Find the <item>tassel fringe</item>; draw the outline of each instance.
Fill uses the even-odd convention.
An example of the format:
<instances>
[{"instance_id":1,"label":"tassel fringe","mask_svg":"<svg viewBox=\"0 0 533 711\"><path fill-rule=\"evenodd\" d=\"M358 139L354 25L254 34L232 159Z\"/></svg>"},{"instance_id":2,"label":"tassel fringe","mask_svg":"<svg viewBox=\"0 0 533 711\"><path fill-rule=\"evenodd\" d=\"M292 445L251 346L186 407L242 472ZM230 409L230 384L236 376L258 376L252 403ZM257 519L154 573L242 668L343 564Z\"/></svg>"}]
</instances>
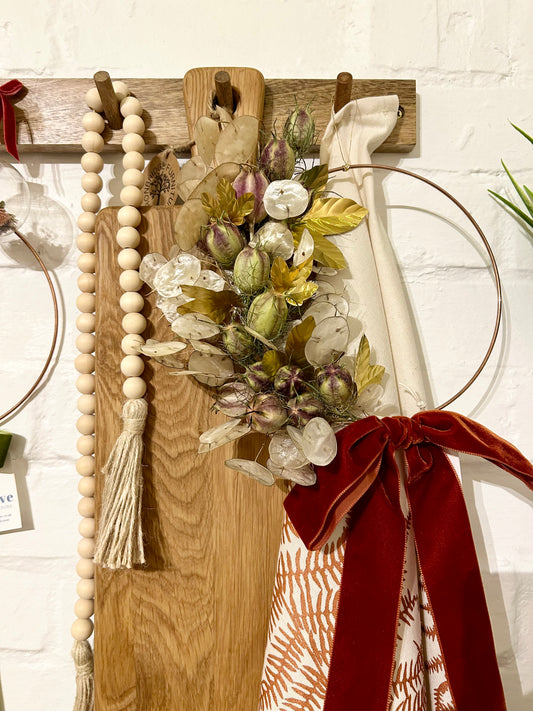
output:
<instances>
[{"instance_id":1,"label":"tassel fringe","mask_svg":"<svg viewBox=\"0 0 533 711\"><path fill-rule=\"evenodd\" d=\"M94 707L94 673L93 654L89 642L85 641L75 641L72 651L76 672L76 696L73 711L93 711Z\"/></svg>"},{"instance_id":2,"label":"tassel fringe","mask_svg":"<svg viewBox=\"0 0 533 711\"><path fill-rule=\"evenodd\" d=\"M107 463L103 470L105 477L101 514L94 559L96 563L108 568L131 568L134 564L145 564L141 520L142 490L143 486L142 471L143 435L148 409L146 400L142 399L126 400L123 409L123 429L112 450Z\"/></svg>"}]
</instances>

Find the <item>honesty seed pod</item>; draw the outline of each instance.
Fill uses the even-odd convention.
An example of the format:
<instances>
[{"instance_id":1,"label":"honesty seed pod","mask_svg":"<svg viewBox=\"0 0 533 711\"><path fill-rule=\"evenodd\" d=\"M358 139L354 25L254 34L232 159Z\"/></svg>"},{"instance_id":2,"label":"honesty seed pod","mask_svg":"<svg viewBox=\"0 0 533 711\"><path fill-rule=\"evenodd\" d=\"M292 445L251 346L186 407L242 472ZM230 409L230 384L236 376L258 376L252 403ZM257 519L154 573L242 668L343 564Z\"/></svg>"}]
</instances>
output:
<instances>
[{"instance_id":1,"label":"honesty seed pod","mask_svg":"<svg viewBox=\"0 0 533 711\"><path fill-rule=\"evenodd\" d=\"M270 257L265 251L256 247L247 246L238 254L233 267L233 277L235 284L243 293L250 294L256 293L264 288L268 280L270 271Z\"/></svg>"},{"instance_id":2,"label":"honesty seed pod","mask_svg":"<svg viewBox=\"0 0 533 711\"><path fill-rule=\"evenodd\" d=\"M222 338L224 347L228 353L234 357L239 358L249 356L255 350L255 343L253 337L239 324L231 323L223 329Z\"/></svg>"},{"instance_id":3,"label":"honesty seed pod","mask_svg":"<svg viewBox=\"0 0 533 711\"><path fill-rule=\"evenodd\" d=\"M270 434L277 431L284 425L287 420L287 412L281 401L275 394L263 393L259 393L253 399L250 404L250 422L253 430L265 434Z\"/></svg>"},{"instance_id":4,"label":"honesty seed pod","mask_svg":"<svg viewBox=\"0 0 533 711\"><path fill-rule=\"evenodd\" d=\"M233 182L233 186L237 199L246 193L251 193L254 197L254 208L248 217L255 222L262 222L266 217L266 212L263 203L263 195L269 183L269 181L262 170L253 170L243 167Z\"/></svg>"},{"instance_id":5,"label":"honesty seed pod","mask_svg":"<svg viewBox=\"0 0 533 711\"><path fill-rule=\"evenodd\" d=\"M341 366L332 364L324 367L319 370L316 376L320 394L326 403L333 406L339 406L346 402L352 395L356 389L355 385L349 371Z\"/></svg>"},{"instance_id":6,"label":"honesty seed pod","mask_svg":"<svg viewBox=\"0 0 533 711\"><path fill-rule=\"evenodd\" d=\"M274 136L266 145L261 153L259 161L259 165L269 181L287 179L291 178L294 172L295 164L295 157L293 149L285 139Z\"/></svg>"},{"instance_id":7,"label":"honesty seed pod","mask_svg":"<svg viewBox=\"0 0 533 711\"><path fill-rule=\"evenodd\" d=\"M275 338L280 332L287 318L288 310L287 304L284 296L273 291L269 290L255 297L250 306L247 317L247 325L268 339Z\"/></svg>"},{"instance_id":8,"label":"honesty seed pod","mask_svg":"<svg viewBox=\"0 0 533 711\"><path fill-rule=\"evenodd\" d=\"M204 239L205 246L207 250L216 261L223 267L228 268L232 266L236 257L245 245L245 241L238 227L229 221L218 221L209 225L206 231Z\"/></svg>"}]
</instances>

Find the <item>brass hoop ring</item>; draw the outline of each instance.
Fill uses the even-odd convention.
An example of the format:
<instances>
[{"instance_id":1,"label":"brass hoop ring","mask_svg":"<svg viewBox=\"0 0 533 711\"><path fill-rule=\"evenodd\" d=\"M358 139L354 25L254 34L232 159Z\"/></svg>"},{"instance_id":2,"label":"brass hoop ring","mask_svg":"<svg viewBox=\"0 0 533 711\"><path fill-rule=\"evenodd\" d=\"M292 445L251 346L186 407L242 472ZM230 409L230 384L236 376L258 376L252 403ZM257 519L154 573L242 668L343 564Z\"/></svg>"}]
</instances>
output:
<instances>
[{"instance_id":1,"label":"brass hoop ring","mask_svg":"<svg viewBox=\"0 0 533 711\"><path fill-rule=\"evenodd\" d=\"M496 317L491 339L486 352L480 364L473 375L463 387L449 399L434 409L443 410L462 395L476 380L484 368L494 348L501 322L502 308L502 293L501 280L495 256L487 239L481 228L469 211L452 195L442 187L425 177L402 168L370 163L368 164L349 164L329 169L328 174L354 169L380 169L403 174L425 183L442 194L458 207L471 223L478 234L488 254L491 264L496 286L497 300Z\"/></svg>"},{"instance_id":2,"label":"brass hoop ring","mask_svg":"<svg viewBox=\"0 0 533 711\"><path fill-rule=\"evenodd\" d=\"M23 405L35 391L43 380L52 359L57 341L59 326L59 314L57 297L55 288L48 270L41 258L35 249L17 229L11 226L11 230L24 244L31 252L38 263L48 283L52 297L54 314L54 327L51 345L44 365L41 371L31 387L16 404L0 415L0 422L5 419Z\"/></svg>"}]
</instances>

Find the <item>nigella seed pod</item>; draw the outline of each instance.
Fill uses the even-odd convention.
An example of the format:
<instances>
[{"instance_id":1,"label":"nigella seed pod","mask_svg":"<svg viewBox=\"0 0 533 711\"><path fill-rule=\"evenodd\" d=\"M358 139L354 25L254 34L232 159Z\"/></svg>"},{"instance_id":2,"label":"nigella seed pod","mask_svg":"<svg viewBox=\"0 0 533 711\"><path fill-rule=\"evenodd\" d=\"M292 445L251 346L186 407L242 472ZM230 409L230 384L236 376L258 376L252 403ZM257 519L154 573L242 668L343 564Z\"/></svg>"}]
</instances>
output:
<instances>
[{"instance_id":1,"label":"nigella seed pod","mask_svg":"<svg viewBox=\"0 0 533 711\"><path fill-rule=\"evenodd\" d=\"M305 391L307 386L302 376L302 370L298 367L294 365L286 365L279 368L274 379L274 389L280 394L286 397L291 398Z\"/></svg>"},{"instance_id":2,"label":"nigella seed pod","mask_svg":"<svg viewBox=\"0 0 533 711\"><path fill-rule=\"evenodd\" d=\"M291 423L300 427L304 426L312 419L321 415L323 411L322 403L310 393L305 393L295 397L288 401L287 406Z\"/></svg>"},{"instance_id":3,"label":"nigella seed pod","mask_svg":"<svg viewBox=\"0 0 533 711\"><path fill-rule=\"evenodd\" d=\"M293 149L285 139L274 136L266 145L261 153L259 161L259 166L270 181L277 180L290 179L294 173L295 163L295 157Z\"/></svg>"},{"instance_id":4,"label":"nigella seed pod","mask_svg":"<svg viewBox=\"0 0 533 711\"><path fill-rule=\"evenodd\" d=\"M309 105L305 109L297 107L292 112L286 120L283 131L283 138L287 140L297 157L302 157L307 154L314 142L315 132L315 122L309 110Z\"/></svg>"},{"instance_id":5,"label":"nigella seed pod","mask_svg":"<svg viewBox=\"0 0 533 711\"><path fill-rule=\"evenodd\" d=\"M256 223L262 222L267 217L263 202L263 195L269 183L269 181L262 170L251 170L244 167L233 182L233 186L237 199L246 193L251 193L254 197L254 208L249 217Z\"/></svg>"},{"instance_id":6,"label":"nigella seed pod","mask_svg":"<svg viewBox=\"0 0 533 711\"><path fill-rule=\"evenodd\" d=\"M235 285L244 293L248 294L252 294L256 293L264 288L268 280L270 271L270 257L265 251L256 247L247 246L240 252L235 260L233 271L233 277Z\"/></svg>"},{"instance_id":7,"label":"nigella seed pod","mask_svg":"<svg viewBox=\"0 0 533 711\"><path fill-rule=\"evenodd\" d=\"M259 392L267 388L271 381L271 377L266 373L261 362L260 361L253 364L247 369L243 376L244 382L252 388L255 392Z\"/></svg>"},{"instance_id":8,"label":"nigella seed pod","mask_svg":"<svg viewBox=\"0 0 533 711\"><path fill-rule=\"evenodd\" d=\"M230 417L235 418L241 417L247 413L249 409L249 404L255 394L251 387L242 382L236 382L221 386L217 393L215 406L216 410Z\"/></svg>"},{"instance_id":9,"label":"nigella seed pod","mask_svg":"<svg viewBox=\"0 0 533 711\"><path fill-rule=\"evenodd\" d=\"M287 412L281 401L275 394L263 393L258 393L250 403L250 423L253 430L265 434L270 434L275 432L281 428L287 422Z\"/></svg>"},{"instance_id":10,"label":"nigella seed pod","mask_svg":"<svg viewBox=\"0 0 533 711\"><path fill-rule=\"evenodd\" d=\"M222 335L222 340L225 350L232 356L236 358L246 357L252 354L255 349L255 343L253 338L240 324L232 323L224 328Z\"/></svg>"},{"instance_id":11,"label":"nigella seed pod","mask_svg":"<svg viewBox=\"0 0 533 711\"><path fill-rule=\"evenodd\" d=\"M218 221L209 225L206 231L204 240L205 246L210 255L224 268L228 268L232 266L236 257L245 245L245 241L238 227L229 221Z\"/></svg>"},{"instance_id":12,"label":"nigella seed pod","mask_svg":"<svg viewBox=\"0 0 533 711\"><path fill-rule=\"evenodd\" d=\"M287 304L283 295L275 293L274 291L268 290L255 297L250 306L247 317L247 325L268 339L275 338L280 332L287 318L288 310Z\"/></svg>"},{"instance_id":13,"label":"nigella seed pod","mask_svg":"<svg viewBox=\"0 0 533 711\"><path fill-rule=\"evenodd\" d=\"M316 378L320 394L326 403L333 406L339 406L346 402L357 390L350 373L347 369L337 365L331 364L320 369L317 374Z\"/></svg>"}]
</instances>

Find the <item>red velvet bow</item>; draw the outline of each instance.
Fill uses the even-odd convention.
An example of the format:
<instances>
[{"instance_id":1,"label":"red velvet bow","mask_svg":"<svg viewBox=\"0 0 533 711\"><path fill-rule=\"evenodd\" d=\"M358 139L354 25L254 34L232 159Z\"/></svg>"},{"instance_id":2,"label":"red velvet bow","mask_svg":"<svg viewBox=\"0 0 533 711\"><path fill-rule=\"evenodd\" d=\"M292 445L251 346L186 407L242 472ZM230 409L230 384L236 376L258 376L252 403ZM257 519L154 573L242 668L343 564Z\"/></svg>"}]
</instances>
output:
<instances>
[{"instance_id":1,"label":"red velvet bow","mask_svg":"<svg viewBox=\"0 0 533 711\"><path fill-rule=\"evenodd\" d=\"M366 711L388 711L406 541L406 521L400 506L400 476L394 457L395 450L404 450L407 466L406 492L410 509L419 563L438 631L456 711L502 711L506 708L477 558L461 486L443 448L482 457L522 480L533 490L533 467L515 447L479 424L454 412L426 411L412 417L366 418L350 425L338 433L338 456L329 466L317 469L318 481L313 487L295 487L285 500L285 509L307 548L316 549L324 546L338 522L350 511L350 530L346 547L338 615L324 711L346 711L349 707Z\"/></svg>"},{"instance_id":2,"label":"red velvet bow","mask_svg":"<svg viewBox=\"0 0 533 711\"><path fill-rule=\"evenodd\" d=\"M16 121L14 108L10 102L10 97L14 96L24 88L20 81L13 79L0 86L0 121L3 117L4 127L4 140L7 151L15 158L19 161L19 156L17 148L16 135Z\"/></svg>"}]
</instances>

